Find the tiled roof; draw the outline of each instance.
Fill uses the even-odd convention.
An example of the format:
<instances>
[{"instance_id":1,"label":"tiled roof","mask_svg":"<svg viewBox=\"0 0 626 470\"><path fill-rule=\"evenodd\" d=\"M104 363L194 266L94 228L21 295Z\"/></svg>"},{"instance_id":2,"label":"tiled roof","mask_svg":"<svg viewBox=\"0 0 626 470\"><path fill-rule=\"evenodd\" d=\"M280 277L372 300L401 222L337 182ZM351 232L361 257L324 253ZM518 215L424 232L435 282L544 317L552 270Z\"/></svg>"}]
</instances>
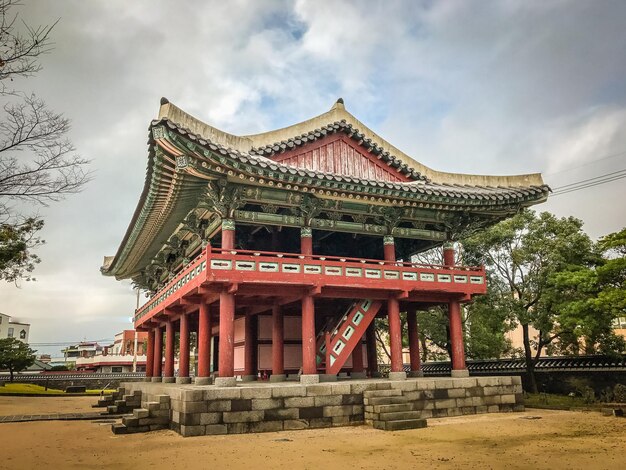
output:
<instances>
[{"instance_id":1,"label":"tiled roof","mask_svg":"<svg viewBox=\"0 0 626 470\"><path fill-rule=\"evenodd\" d=\"M550 189L547 185L530 185L526 187L503 187L439 184L424 181L425 178L411 182L392 182L362 179L350 176L309 170L282 164L260 154L270 155L281 150L281 144L285 147L303 145L311 140L323 137L321 133L304 141L302 137L290 139L284 143L258 149L254 149L248 153L228 148L201 137L180 126L166 118L152 121L151 127L165 125L170 129L210 150L219 154L233 158L245 164L250 164L274 171L312 178L380 187L427 195L454 197L473 200L498 201L505 203L513 203L524 200L533 199L539 199L547 195ZM356 130L344 126L352 132ZM334 129L334 124L330 126Z\"/></svg>"},{"instance_id":2,"label":"tiled roof","mask_svg":"<svg viewBox=\"0 0 626 470\"><path fill-rule=\"evenodd\" d=\"M343 120L334 122L322 127L289 139L260 147L251 149L250 154L269 157L307 144L335 133L340 132L344 133L349 137L357 142L375 156L380 156L380 159L391 167L415 180L429 181L426 177L384 149L346 121Z\"/></svg>"}]
</instances>

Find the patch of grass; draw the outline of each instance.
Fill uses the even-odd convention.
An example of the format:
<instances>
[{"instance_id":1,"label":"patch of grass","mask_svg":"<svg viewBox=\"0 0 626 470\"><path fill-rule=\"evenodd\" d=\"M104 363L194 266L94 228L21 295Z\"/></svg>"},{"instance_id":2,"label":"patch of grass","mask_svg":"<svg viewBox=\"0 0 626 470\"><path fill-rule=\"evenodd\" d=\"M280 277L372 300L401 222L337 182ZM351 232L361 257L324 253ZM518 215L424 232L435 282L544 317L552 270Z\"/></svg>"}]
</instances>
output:
<instances>
[{"instance_id":1,"label":"patch of grass","mask_svg":"<svg viewBox=\"0 0 626 470\"><path fill-rule=\"evenodd\" d=\"M6 383L4 387L0 387L0 395L4 394L43 395L74 395L72 394L67 394L62 390L55 389L49 387L46 391L45 387L38 385L22 383ZM86 390L87 394L99 395L102 390L92 390ZM113 390L105 390L104 394L113 392Z\"/></svg>"},{"instance_id":2,"label":"patch of grass","mask_svg":"<svg viewBox=\"0 0 626 470\"><path fill-rule=\"evenodd\" d=\"M527 393L524 397L524 403L527 408L535 408L561 410L582 409L593 409L600 408L602 404L596 403L589 404L584 397L578 396L559 395L542 393L534 394Z\"/></svg>"}]
</instances>

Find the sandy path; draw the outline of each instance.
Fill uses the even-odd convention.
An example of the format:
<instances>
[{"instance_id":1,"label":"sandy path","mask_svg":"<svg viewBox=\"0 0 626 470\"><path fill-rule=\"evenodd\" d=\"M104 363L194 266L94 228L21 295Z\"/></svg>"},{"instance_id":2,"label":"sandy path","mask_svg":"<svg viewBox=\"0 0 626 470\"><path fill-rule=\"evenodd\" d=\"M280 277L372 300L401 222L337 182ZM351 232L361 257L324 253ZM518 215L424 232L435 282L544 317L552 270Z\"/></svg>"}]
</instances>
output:
<instances>
[{"instance_id":1,"label":"sandy path","mask_svg":"<svg viewBox=\"0 0 626 470\"><path fill-rule=\"evenodd\" d=\"M0 395L0 416L10 415L29 414L66 413L92 412L102 410L92 408L91 405L97 403L98 397L17 397Z\"/></svg>"},{"instance_id":2,"label":"sandy path","mask_svg":"<svg viewBox=\"0 0 626 470\"><path fill-rule=\"evenodd\" d=\"M12 452L0 461L0 468L15 469L35 468L45 462L48 468L133 468L156 468L189 469L201 468L258 469L383 469L406 468L549 469L612 469L625 468L626 419L604 417L597 413L561 412L532 410L526 413L505 414L430 420L428 429L386 433L365 426L275 433L183 438L171 431L121 436L112 435L109 426L85 422L47 422L0 424L0 442ZM535 415L542 419L524 419Z\"/></svg>"}]
</instances>

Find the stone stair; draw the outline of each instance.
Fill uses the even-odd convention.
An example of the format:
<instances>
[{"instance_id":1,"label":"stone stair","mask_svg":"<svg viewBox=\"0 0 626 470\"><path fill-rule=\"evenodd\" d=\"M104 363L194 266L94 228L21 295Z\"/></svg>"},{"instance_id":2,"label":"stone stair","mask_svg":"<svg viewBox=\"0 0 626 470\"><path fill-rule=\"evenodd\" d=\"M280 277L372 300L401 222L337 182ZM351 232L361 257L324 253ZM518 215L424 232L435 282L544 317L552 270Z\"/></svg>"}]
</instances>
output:
<instances>
[{"instance_id":1,"label":"stone stair","mask_svg":"<svg viewBox=\"0 0 626 470\"><path fill-rule=\"evenodd\" d=\"M169 429L170 417L170 398L166 395L159 395L155 397L159 401L145 403L145 408L135 408L132 412L132 416L126 416L122 418L122 423L113 424L111 428L114 434L122 434L139 433L165 429Z\"/></svg>"},{"instance_id":2,"label":"stone stair","mask_svg":"<svg viewBox=\"0 0 626 470\"><path fill-rule=\"evenodd\" d=\"M427 424L425 419L420 418L420 411L415 411L408 398L403 395L401 390L391 389L387 390L364 391L364 415L366 424L370 424L376 429L390 431L411 429L424 428Z\"/></svg>"},{"instance_id":3,"label":"stone stair","mask_svg":"<svg viewBox=\"0 0 626 470\"><path fill-rule=\"evenodd\" d=\"M125 389L121 388L109 396L102 397L98 400L98 404L95 406L106 406L108 414L121 414L132 413L133 410L141 407L141 391L136 391L132 394L126 394Z\"/></svg>"}]
</instances>

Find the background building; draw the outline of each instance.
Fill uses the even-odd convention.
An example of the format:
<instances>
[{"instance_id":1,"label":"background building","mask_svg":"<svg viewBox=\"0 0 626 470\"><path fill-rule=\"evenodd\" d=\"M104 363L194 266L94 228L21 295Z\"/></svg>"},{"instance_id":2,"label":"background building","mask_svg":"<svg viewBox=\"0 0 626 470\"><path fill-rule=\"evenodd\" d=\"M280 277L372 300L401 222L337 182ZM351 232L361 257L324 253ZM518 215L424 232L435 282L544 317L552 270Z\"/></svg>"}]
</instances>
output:
<instances>
[{"instance_id":1,"label":"background building","mask_svg":"<svg viewBox=\"0 0 626 470\"><path fill-rule=\"evenodd\" d=\"M30 324L22 322L12 318L8 315L0 313L0 338L7 338L12 337L20 340L26 343L29 341L29 336Z\"/></svg>"}]
</instances>

